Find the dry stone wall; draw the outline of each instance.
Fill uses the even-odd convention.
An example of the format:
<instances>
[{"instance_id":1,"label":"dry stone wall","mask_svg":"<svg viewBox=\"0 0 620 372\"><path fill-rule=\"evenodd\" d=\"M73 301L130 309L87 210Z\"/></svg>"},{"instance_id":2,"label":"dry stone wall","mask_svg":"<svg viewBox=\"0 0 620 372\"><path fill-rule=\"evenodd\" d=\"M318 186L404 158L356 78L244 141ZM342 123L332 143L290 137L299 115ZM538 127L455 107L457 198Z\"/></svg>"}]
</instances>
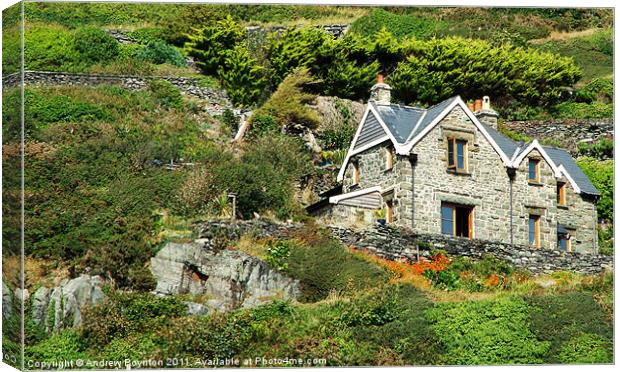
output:
<instances>
[{"instance_id":1,"label":"dry stone wall","mask_svg":"<svg viewBox=\"0 0 620 372\"><path fill-rule=\"evenodd\" d=\"M513 245L492 241L463 239L433 234L416 234L409 229L392 226L374 226L362 229L356 229L330 225L326 227L331 231L333 236L346 245L367 250L372 253L390 260L402 260L415 261L420 257L428 257L434 249L442 249L453 255L465 256L479 259L487 255L510 262L516 267L526 269L534 273L546 273L569 270L586 274L596 274L613 267L613 256L608 256L544 249L533 249L526 246ZM243 234L251 233L258 237L289 238L293 232L304 225L298 224L285 224L261 220L231 222L227 221L205 221L197 225L197 235L210 239L216 236L226 236L232 239L236 239Z\"/></svg>"},{"instance_id":2,"label":"dry stone wall","mask_svg":"<svg viewBox=\"0 0 620 372\"><path fill-rule=\"evenodd\" d=\"M593 143L605 138L613 139L614 133L614 123L612 118L607 119L575 119L519 121L505 122L503 126L509 129L526 135L532 138L552 140L556 141L573 154L576 155L578 147L580 143Z\"/></svg>"},{"instance_id":3,"label":"dry stone wall","mask_svg":"<svg viewBox=\"0 0 620 372\"><path fill-rule=\"evenodd\" d=\"M169 82L180 90L184 94L201 99L209 103L205 108L210 115L220 115L227 109L231 110L237 115L241 114L241 110L234 108L224 91L206 87L202 87L196 79L186 77L168 76L145 76L90 74L60 72L38 71L24 71L24 85L75 86L118 85L132 91L138 91L146 88L151 80L161 79ZM17 86L21 80L21 75L16 73L3 77L3 88Z\"/></svg>"}]
</instances>

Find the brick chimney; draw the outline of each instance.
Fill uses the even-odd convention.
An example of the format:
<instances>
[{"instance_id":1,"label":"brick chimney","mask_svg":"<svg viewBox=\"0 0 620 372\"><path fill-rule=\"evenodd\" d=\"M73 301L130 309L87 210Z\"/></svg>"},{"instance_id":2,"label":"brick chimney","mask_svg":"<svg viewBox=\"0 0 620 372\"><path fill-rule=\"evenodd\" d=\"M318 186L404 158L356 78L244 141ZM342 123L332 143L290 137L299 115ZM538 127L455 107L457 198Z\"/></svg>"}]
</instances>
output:
<instances>
[{"instance_id":1,"label":"brick chimney","mask_svg":"<svg viewBox=\"0 0 620 372\"><path fill-rule=\"evenodd\" d=\"M480 104L477 102L481 100L476 100L475 110L474 113L478 119L481 123L497 129L498 113L492 109L490 105L490 100L489 96L484 96L482 99Z\"/></svg>"},{"instance_id":2,"label":"brick chimney","mask_svg":"<svg viewBox=\"0 0 620 372\"><path fill-rule=\"evenodd\" d=\"M391 87L384 83L384 78L382 74L377 74L377 82L371 89L370 101L372 101L380 105L389 105L391 101Z\"/></svg>"}]
</instances>

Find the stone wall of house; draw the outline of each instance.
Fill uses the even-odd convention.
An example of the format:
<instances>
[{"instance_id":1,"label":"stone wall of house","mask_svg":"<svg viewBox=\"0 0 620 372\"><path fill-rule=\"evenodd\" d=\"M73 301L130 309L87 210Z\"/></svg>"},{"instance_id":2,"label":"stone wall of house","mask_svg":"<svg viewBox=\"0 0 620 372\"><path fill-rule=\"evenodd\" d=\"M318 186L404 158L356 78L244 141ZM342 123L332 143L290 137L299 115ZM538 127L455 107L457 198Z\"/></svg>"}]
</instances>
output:
<instances>
[{"instance_id":1,"label":"stone wall of house","mask_svg":"<svg viewBox=\"0 0 620 372\"><path fill-rule=\"evenodd\" d=\"M414 146L413 151L418 156L414 171L414 184L415 220L413 228L415 232L422 233L437 234L441 233L441 203L449 203L473 207L473 238L509 242L510 226L509 178L502 160L491 144L474 125L462 108L457 105L442 121ZM447 168L448 137L467 140L467 173L457 173ZM411 203L410 198L406 203Z\"/></svg>"},{"instance_id":2,"label":"stone wall of house","mask_svg":"<svg viewBox=\"0 0 620 372\"><path fill-rule=\"evenodd\" d=\"M576 193L566 178L558 180L566 184L566 208L557 205L557 180L550 165L543 157L538 150L533 150L520 164L513 183L513 208L514 218L513 225L514 243L520 245L529 245L529 215L535 215L540 216L540 246L545 249L558 249L557 224L559 223L573 230L571 241L572 250L585 253L594 253L596 249L596 240L597 236L596 227L597 220L596 213L596 205L590 200L584 199L582 195ZM536 183L528 181L528 165L529 159L539 159L540 181Z\"/></svg>"},{"instance_id":3,"label":"stone wall of house","mask_svg":"<svg viewBox=\"0 0 620 372\"><path fill-rule=\"evenodd\" d=\"M404 195L411 192L411 167L409 161L406 157L397 156L391 142L387 141L383 143L366 150L354 156L348 164L343 180L343 193L351 192L357 190L380 185L383 190L391 190L384 199L389 199L393 200L393 222L402 225L409 225L411 222L411 205L402 202ZM353 162L357 162L360 173L360 181L358 185L354 185L353 174ZM345 206L337 211L337 215L360 215L361 211L354 211L348 212L342 211L347 208ZM393 165L391 169L386 169L388 151L390 151L393 161ZM360 222L363 218L358 218L354 220ZM342 220L348 222L349 218ZM375 218L369 221L374 222Z\"/></svg>"},{"instance_id":4,"label":"stone wall of house","mask_svg":"<svg viewBox=\"0 0 620 372\"><path fill-rule=\"evenodd\" d=\"M119 85L129 90L134 91L145 89L151 80L160 79L168 81L179 89L184 94L201 99L209 104L204 108L212 115L221 115L226 109L230 109L237 115L241 114L241 110L234 108L224 91L200 86L200 83L195 79L185 77L169 76L143 76L91 74L39 71L24 71L24 85L33 85L66 86L95 86L104 84L111 85ZM3 88L16 86L20 83L21 77L19 73L3 76Z\"/></svg>"},{"instance_id":5,"label":"stone wall of house","mask_svg":"<svg viewBox=\"0 0 620 372\"><path fill-rule=\"evenodd\" d=\"M571 152L571 154L576 155L579 143L592 143L604 138L608 138L613 139L614 133L614 123L612 118L607 119L568 119L546 120L516 121L502 123L504 127L526 135L532 138L552 140L557 142L564 148Z\"/></svg>"},{"instance_id":6,"label":"stone wall of house","mask_svg":"<svg viewBox=\"0 0 620 372\"><path fill-rule=\"evenodd\" d=\"M479 240L469 240L462 238L454 238L436 234L416 234L407 229L398 228L387 226L377 226L360 230L335 226L330 226L332 233L345 244L360 249L365 249L374 254L392 260L404 260L415 261L420 257L429 257L432 250L441 249L452 255L464 256L479 259L487 255L510 262L516 267L529 270L534 273L545 273L568 270L586 274L597 274L605 270L613 268L613 256L608 256L543 249L533 249L526 246L513 245L498 242Z\"/></svg>"}]
</instances>

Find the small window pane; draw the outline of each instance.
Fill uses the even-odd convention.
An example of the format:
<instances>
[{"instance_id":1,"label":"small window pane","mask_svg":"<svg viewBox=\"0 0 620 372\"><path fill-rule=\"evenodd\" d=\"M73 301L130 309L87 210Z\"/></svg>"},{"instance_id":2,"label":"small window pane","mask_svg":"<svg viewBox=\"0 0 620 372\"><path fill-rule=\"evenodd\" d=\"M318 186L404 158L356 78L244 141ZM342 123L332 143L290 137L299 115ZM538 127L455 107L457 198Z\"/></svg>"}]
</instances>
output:
<instances>
[{"instance_id":1,"label":"small window pane","mask_svg":"<svg viewBox=\"0 0 620 372\"><path fill-rule=\"evenodd\" d=\"M567 250L567 239L565 237L561 237L559 241L559 246L560 250L566 252Z\"/></svg>"},{"instance_id":2,"label":"small window pane","mask_svg":"<svg viewBox=\"0 0 620 372\"><path fill-rule=\"evenodd\" d=\"M453 217L453 208L451 207L442 206L441 213L441 217L442 219L441 224L442 234L451 235L453 235L453 222L454 224Z\"/></svg>"},{"instance_id":3,"label":"small window pane","mask_svg":"<svg viewBox=\"0 0 620 372\"><path fill-rule=\"evenodd\" d=\"M532 180L536 180L537 178L537 161L535 160L529 160L529 179Z\"/></svg>"},{"instance_id":4,"label":"small window pane","mask_svg":"<svg viewBox=\"0 0 620 372\"><path fill-rule=\"evenodd\" d=\"M452 139L448 139L448 164L450 167L454 166L454 140Z\"/></svg>"},{"instance_id":5,"label":"small window pane","mask_svg":"<svg viewBox=\"0 0 620 372\"><path fill-rule=\"evenodd\" d=\"M529 242L531 246L535 245L536 241L536 218L532 216L530 216L529 221Z\"/></svg>"},{"instance_id":6,"label":"small window pane","mask_svg":"<svg viewBox=\"0 0 620 372\"><path fill-rule=\"evenodd\" d=\"M457 168L460 169L464 169L465 167L465 160L464 156L465 150L465 142L459 141L457 143Z\"/></svg>"}]
</instances>

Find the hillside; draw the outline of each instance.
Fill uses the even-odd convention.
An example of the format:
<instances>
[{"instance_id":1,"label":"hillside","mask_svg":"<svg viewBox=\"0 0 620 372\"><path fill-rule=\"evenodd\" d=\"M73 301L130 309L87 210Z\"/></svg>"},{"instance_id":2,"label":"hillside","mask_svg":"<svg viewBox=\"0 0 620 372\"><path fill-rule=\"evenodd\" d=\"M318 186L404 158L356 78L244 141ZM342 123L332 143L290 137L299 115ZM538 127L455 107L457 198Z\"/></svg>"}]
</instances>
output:
<instances>
[{"instance_id":1,"label":"hillside","mask_svg":"<svg viewBox=\"0 0 620 372\"><path fill-rule=\"evenodd\" d=\"M39 3L26 2L25 69L92 75L129 75L127 83L28 84L24 90L25 282L29 297L19 291L20 249L20 90L9 83L3 88L3 305L3 354L19 355L19 300L26 296L25 358L50 363L65 360L182 360L163 367L211 367L214 360L250 359L261 366L288 366L278 358L302 359L302 364L339 366L394 365L459 365L612 363L613 357L613 272L590 275L562 272L536 275L490 257L478 261L434 250L429 260L416 263L389 261L343 244L315 222L304 208L319 199L319 193L332 188L378 73L384 73L397 102L428 107L453 94L471 100L490 93L502 120L613 120L612 11L595 9L552 9L386 8L321 6ZM213 299L187 292L157 297L151 259L170 244L197 244L213 251L244 255L300 285L298 300L267 297L257 307L196 314ZM613 141L602 135L597 140L575 144L579 165L602 193L598 204L600 253L613 256ZM5 75L19 71L19 27L17 6L3 12L3 67ZM210 220L229 226L229 219L256 220L259 229L239 235L206 229ZM63 289L69 287L67 295L81 292L70 282L88 276L89 294L65 300ZM208 279L186 262L180 270L195 284ZM350 25L344 36L335 38L323 25ZM191 77L193 86L180 87L161 77ZM526 134L501 127L514 140L531 140ZM241 141L232 139L246 121L249 127ZM75 323L77 302L84 301L81 322ZM557 145L555 136L540 136L541 143ZM217 103L212 96L201 91L217 92Z\"/></svg>"}]
</instances>

